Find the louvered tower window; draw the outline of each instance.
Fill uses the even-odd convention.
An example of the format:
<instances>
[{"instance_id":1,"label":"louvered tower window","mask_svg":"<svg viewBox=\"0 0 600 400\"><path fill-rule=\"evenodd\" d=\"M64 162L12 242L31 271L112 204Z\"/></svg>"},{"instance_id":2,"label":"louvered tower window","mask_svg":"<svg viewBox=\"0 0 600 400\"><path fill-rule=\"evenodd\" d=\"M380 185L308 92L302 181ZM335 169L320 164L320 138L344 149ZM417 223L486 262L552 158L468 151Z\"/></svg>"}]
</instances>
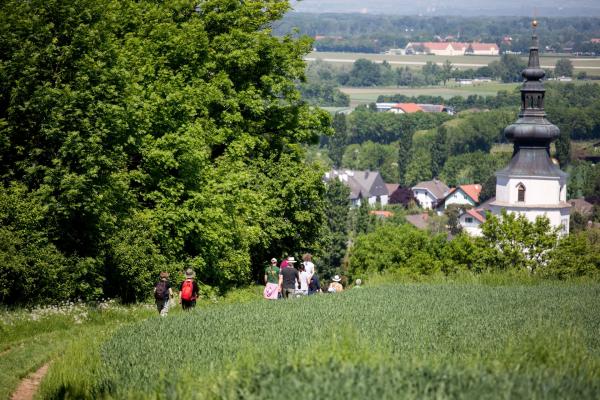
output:
<instances>
[{"instance_id":1,"label":"louvered tower window","mask_svg":"<svg viewBox=\"0 0 600 400\"><path fill-rule=\"evenodd\" d=\"M526 190L524 185L520 183L517 187L518 193L518 202L524 202L525 200L525 192Z\"/></svg>"}]
</instances>

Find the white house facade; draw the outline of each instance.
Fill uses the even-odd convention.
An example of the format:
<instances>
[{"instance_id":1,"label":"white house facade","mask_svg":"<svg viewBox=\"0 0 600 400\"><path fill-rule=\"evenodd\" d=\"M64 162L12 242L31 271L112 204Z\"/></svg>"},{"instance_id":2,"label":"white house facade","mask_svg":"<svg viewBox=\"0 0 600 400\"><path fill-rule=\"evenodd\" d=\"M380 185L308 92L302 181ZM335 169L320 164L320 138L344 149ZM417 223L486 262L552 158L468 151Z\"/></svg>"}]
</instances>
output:
<instances>
[{"instance_id":1,"label":"white house facade","mask_svg":"<svg viewBox=\"0 0 600 400\"><path fill-rule=\"evenodd\" d=\"M481 236L481 226L485 221L485 219L481 213L477 210L468 210L459 215L459 223L465 232L472 236Z\"/></svg>"},{"instance_id":2,"label":"white house facade","mask_svg":"<svg viewBox=\"0 0 600 400\"><path fill-rule=\"evenodd\" d=\"M438 180L432 180L430 181L424 181L419 183L411 188L415 199L421 208L426 209L431 209L436 208L441 200L448 194L449 190L448 186L444 183Z\"/></svg>"},{"instance_id":3,"label":"white house facade","mask_svg":"<svg viewBox=\"0 0 600 400\"><path fill-rule=\"evenodd\" d=\"M445 210L451 205L458 205L469 206L473 207L477 205L479 201L479 195L482 189L481 185L477 184L473 184L471 185L461 185L456 188L451 190L444 200L443 206Z\"/></svg>"}]
</instances>

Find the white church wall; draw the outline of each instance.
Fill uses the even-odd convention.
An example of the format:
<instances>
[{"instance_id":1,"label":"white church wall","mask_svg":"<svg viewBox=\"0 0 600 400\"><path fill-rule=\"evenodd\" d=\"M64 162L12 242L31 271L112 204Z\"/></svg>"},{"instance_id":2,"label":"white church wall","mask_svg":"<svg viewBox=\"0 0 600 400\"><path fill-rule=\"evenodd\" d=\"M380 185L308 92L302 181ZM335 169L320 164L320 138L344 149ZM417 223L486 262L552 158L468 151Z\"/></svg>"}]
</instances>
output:
<instances>
[{"instance_id":1,"label":"white church wall","mask_svg":"<svg viewBox=\"0 0 600 400\"><path fill-rule=\"evenodd\" d=\"M561 208L554 208L543 210L544 209L525 207L514 207L506 206L502 207L492 206L492 213L498 215L500 214L502 209L504 209L510 213L524 214L530 222L534 222L537 217L547 217L552 227L558 228L562 226L560 234L564 234L568 233L569 227L569 207Z\"/></svg>"},{"instance_id":2,"label":"white church wall","mask_svg":"<svg viewBox=\"0 0 600 400\"><path fill-rule=\"evenodd\" d=\"M498 175L497 177L496 194L496 201L504 203L509 203L509 193L507 184L509 179L505 176Z\"/></svg>"}]
</instances>

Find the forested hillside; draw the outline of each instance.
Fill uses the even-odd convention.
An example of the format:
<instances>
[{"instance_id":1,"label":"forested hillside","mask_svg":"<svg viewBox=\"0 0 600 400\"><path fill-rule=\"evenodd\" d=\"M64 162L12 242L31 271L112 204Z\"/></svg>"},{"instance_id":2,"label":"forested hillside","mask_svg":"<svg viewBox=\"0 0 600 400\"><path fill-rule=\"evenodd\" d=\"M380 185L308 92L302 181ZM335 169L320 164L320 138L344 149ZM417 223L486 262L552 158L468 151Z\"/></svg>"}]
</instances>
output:
<instances>
[{"instance_id":1,"label":"forested hillside","mask_svg":"<svg viewBox=\"0 0 600 400\"><path fill-rule=\"evenodd\" d=\"M314 165L305 163L301 143L313 143L329 131L330 115L303 103L295 86L304 74L303 56L312 48L308 38L273 37L269 26L288 10L289 4L280 1L246 2L223 0L161 2L108 0L30 1L4 1L0 7L0 221L0 302L21 303L72 298L92 299L117 295L127 302L146 298L159 271L179 272L193 266L202 282L222 289L250 282L264 260L292 249L310 250L319 245L324 215L322 172Z\"/></svg>"}]
</instances>

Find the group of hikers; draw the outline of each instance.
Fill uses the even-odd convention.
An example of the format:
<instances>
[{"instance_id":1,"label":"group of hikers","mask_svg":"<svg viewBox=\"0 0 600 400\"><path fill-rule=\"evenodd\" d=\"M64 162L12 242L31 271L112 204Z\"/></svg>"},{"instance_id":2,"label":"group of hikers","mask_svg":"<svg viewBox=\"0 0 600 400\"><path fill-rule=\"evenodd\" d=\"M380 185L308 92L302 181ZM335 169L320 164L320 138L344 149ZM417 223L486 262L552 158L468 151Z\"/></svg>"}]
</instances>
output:
<instances>
[{"instance_id":1,"label":"group of hikers","mask_svg":"<svg viewBox=\"0 0 600 400\"><path fill-rule=\"evenodd\" d=\"M335 275L325 291L322 289L310 252L302 256L303 260L296 268L297 262L293 256L285 258L278 267L276 258L270 259L270 265L265 268L264 277L265 288L262 296L268 299L275 299L297 297L325 292L336 293L344 291L340 275ZM179 303L184 311L195 307L199 292L199 287L195 279L195 272L188 267L185 271L185 280L179 285ZM174 296L167 272L161 272L158 283L154 287L155 302L158 313L162 316L166 316L170 308L171 300ZM354 288L360 288L361 280L357 279Z\"/></svg>"},{"instance_id":2,"label":"group of hikers","mask_svg":"<svg viewBox=\"0 0 600 400\"><path fill-rule=\"evenodd\" d=\"M185 269L185 280L179 285L179 303L182 307L183 310L188 310L196 306L196 300L199 295L199 287L195 279L195 272L190 268ZM155 286L154 291L155 303L158 311L161 316L166 316L169 310L171 301L173 297L173 292L169 280L169 274L166 272L161 272L159 281Z\"/></svg>"},{"instance_id":3,"label":"group of hikers","mask_svg":"<svg viewBox=\"0 0 600 400\"><path fill-rule=\"evenodd\" d=\"M278 267L276 258L271 258L270 265L265 268L264 279L265 287L263 295L267 299L274 299L296 297L307 295L311 295L323 292L310 252L302 256L303 261L296 267L296 259L292 256L285 258ZM342 292L344 289L339 275L335 275L326 290L329 293ZM360 287L361 282L358 278L356 287Z\"/></svg>"}]
</instances>

